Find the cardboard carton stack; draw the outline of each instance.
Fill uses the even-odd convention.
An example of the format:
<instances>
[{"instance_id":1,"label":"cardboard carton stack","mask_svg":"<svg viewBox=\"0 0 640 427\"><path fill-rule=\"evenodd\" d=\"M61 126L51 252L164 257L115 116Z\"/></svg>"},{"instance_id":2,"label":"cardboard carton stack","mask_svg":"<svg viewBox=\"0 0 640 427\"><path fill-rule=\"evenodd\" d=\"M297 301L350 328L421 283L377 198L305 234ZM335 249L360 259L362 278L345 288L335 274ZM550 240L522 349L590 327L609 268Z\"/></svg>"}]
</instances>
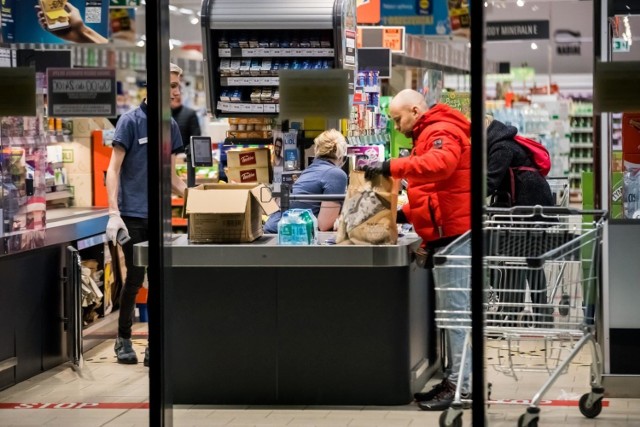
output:
<instances>
[{"instance_id":1,"label":"cardboard carton stack","mask_svg":"<svg viewBox=\"0 0 640 427\"><path fill-rule=\"evenodd\" d=\"M225 172L230 182L239 184L254 183L270 183L272 178L272 174L270 156L270 150L267 148L249 148L245 149L234 149L227 151L227 168Z\"/></svg>"}]
</instances>

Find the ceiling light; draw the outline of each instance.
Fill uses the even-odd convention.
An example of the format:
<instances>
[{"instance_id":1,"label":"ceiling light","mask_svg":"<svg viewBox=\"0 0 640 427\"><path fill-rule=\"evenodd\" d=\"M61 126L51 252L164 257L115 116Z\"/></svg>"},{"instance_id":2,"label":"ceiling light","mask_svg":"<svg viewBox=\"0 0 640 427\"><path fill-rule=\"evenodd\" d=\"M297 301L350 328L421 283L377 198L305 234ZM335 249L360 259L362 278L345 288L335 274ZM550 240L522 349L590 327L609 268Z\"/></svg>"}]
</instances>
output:
<instances>
[{"instance_id":1,"label":"ceiling light","mask_svg":"<svg viewBox=\"0 0 640 427\"><path fill-rule=\"evenodd\" d=\"M191 24L196 25L199 23L199 19L196 17L194 17L190 20Z\"/></svg>"},{"instance_id":2,"label":"ceiling light","mask_svg":"<svg viewBox=\"0 0 640 427\"><path fill-rule=\"evenodd\" d=\"M488 3L486 0L484 3L484 7L488 7Z\"/></svg>"},{"instance_id":3,"label":"ceiling light","mask_svg":"<svg viewBox=\"0 0 640 427\"><path fill-rule=\"evenodd\" d=\"M177 7L173 5L169 5L169 10L173 12L175 12L179 9Z\"/></svg>"},{"instance_id":4,"label":"ceiling light","mask_svg":"<svg viewBox=\"0 0 640 427\"><path fill-rule=\"evenodd\" d=\"M524 0L517 0L516 4L518 5L516 6L523 7L525 3Z\"/></svg>"},{"instance_id":5,"label":"ceiling light","mask_svg":"<svg viewBox=\"0 0 640 427\"><path fill-rule=\"evenodd\" d=\"M143 40L141 40L137 42L137 46L140 47L144 47L145 45L145 41Z\"/></svg>"},{"instance_id":6,"label":"ceiling light","mask_svg":"<svg viewBox=\"0 0 640 427\"><path fill-rule=\"evenodd\" d=\"M534 42L531 43L531 48L532 50L536 50L538 49L538 45Z\"/></svg>"},{"instance_id":7,"label":"ceiling light","mask_svg":"<svg viewBox=\"0 0 640 427\"><path fill-rule=\"evenodd\" d=\"M169 42L169 46L170 50L173 50L174 49L174 45L170 40Z\"/></svg>"},{"instance_id":8,"label":"ceiling light","mask_svg":"<svg viewBox=\"0 0 640 427\"><path fill-rule=\"evenodd\" d=\"M190 9L185 8L181 8L180 7L179 12L186 15L190 15L194 14L194 11Z\"/></svg>"},{"instance_id":9,"label":"ceiling light","mask_svg":"<svg viewBox=\"0 0 640 427\"><path fill-rule=\"evenodd\" d=\"M533 5L531 8L532 11L535 12L539 10L539 7L537 5Z\"/></svg>"}]
</instances>

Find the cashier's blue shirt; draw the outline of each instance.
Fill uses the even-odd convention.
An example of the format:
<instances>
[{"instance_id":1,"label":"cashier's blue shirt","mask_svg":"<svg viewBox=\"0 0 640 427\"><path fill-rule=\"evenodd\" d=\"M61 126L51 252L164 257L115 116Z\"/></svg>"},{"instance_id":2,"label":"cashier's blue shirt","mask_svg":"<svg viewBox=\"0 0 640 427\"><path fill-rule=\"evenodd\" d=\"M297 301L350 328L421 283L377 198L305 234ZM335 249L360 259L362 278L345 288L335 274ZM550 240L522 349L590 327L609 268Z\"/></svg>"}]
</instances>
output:
<instances>
[{"instance_id":1,"label":"cashier's blue shirt","mask_svg":"<svg viewBox=\"0 0 640 427\"><path fill-rule=\"evenodd\" d=\"M292 194L345 194L347 185L347 175L343 170L332 162L321 158L317 158L300 175L298 179L294 184L292 188ZM281 217L281 212L279 211L270 216L264 226L264 233L277 233L277 225ZM293 201L290 206L292 208L304 208L311 209L316 218L319 214L321 202L303 202Z\"/></svg>"},{"instance_id":2,"label":"cashier's blue shirt","mask_svg":"<svg viewBox=\"0 0 640 427\"><path fill-rule=\"evenodd\" d=\"M123 114L117 122L114 136L113 145L121 146L126 152L121 168L118 198L118 204L121 216L148 218L147 157L147 107L146 102L142 102L140 106ZM171 132L172 154L182 151L183 144L177 123L171 118Z\"/></svg>"}]
</instances>

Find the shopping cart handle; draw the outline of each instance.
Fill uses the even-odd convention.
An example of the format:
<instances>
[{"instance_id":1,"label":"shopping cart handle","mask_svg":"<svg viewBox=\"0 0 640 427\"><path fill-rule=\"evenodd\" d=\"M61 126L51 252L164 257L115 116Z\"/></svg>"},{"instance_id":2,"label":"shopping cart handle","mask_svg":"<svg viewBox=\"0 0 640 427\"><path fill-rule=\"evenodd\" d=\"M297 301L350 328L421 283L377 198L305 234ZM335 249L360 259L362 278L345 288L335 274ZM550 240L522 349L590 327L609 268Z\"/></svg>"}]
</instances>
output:
<instances>
[{"instance_id":1,"label":"shopping cart handle","mask_svg":"<svg viewBox=\"0 0 640 427\"><path fill-rule=\"evenodd\" d=\"M571 208L552 206L543 206L538 205L534 206L515 206L507 208L485 207L485 213L491 215L499 214L532 215L593 215L605 220L609 213L605 210L600 210L592 209L586 210Z\"/></svg>"}]
</instances>

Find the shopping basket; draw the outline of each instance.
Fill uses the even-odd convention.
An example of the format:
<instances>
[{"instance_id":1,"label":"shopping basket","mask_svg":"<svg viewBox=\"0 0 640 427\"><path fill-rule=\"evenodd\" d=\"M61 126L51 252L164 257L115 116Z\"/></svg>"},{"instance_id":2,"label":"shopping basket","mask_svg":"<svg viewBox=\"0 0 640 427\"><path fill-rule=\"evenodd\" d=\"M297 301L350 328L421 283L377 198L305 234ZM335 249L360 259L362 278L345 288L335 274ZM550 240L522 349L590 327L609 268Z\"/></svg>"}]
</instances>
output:
<instances>
[{"instance_id":1,"label":"shopping basket","mask_svg":"<svg viewBox=\"0 0 640 427\"><path fill-rule=\"evenodd\" d=\"M523 371L544 372L550 376L533 397L526 411L519 419L518 427L537 427L540 412L539 403L560 375L566 372L570 363L587 343L591 350L591 392L583 395L579 402L580 411L585 417L594 418L601 412L603 395L602 378L603 364L601 350L594 337L600 279L599 270L601 255L602 230L606 219L606 212L553 207L544 208L537 206L500 209L488 209L483 228L485 247L484 331L487 337L499 338L505 353L497 358L495 369L499 372L518 378L517 373ZM444 300L454 292L470 292L471 265L469 251L471 236L469 231L434 256L435 289L438 300ZM463 356L470 350L471 316L470 308L449 310L438 307L435 317L436 325L442 329L463 329L467 331ZM440 416L440 426L462 426L461 381L458 381L453 405ZM529 340L539 340L544 346L544 363L517 360L513 355L520 354L520 345ZM458 377L463 378L464 362Z\"/></svg>"}]
</instances>

